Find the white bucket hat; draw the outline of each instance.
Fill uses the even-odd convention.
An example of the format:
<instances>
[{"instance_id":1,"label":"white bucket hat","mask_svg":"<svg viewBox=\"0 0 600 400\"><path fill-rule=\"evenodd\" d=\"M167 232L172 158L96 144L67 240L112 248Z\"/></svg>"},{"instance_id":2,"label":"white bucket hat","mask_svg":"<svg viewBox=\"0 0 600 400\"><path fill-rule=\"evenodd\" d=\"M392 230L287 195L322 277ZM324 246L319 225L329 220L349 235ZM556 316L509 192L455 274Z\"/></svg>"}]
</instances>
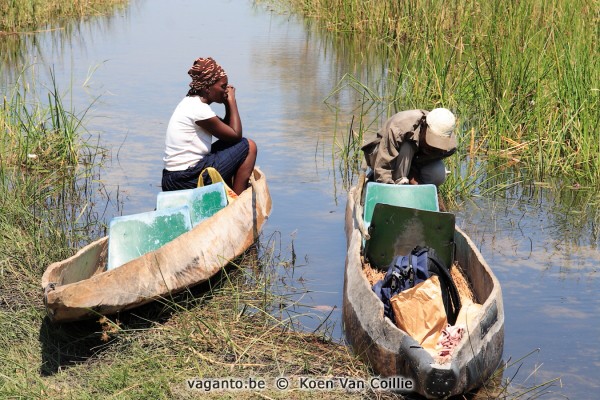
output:
<instances>
[{"instance_id":1,"label":"white bucket hat","mask_svg":"<svg viewBox=\"0 0 600 400\"><path fill-rule=\"evenodd\" d=\"M426 143L430 146L445 151L449 151L455 149L457 145L456 137L454 133L456 122L456 118L452 112L445 108L436 108L429 112L426 117L426 122L428 126L425 138Z\"/></svg>"}]
</instances>

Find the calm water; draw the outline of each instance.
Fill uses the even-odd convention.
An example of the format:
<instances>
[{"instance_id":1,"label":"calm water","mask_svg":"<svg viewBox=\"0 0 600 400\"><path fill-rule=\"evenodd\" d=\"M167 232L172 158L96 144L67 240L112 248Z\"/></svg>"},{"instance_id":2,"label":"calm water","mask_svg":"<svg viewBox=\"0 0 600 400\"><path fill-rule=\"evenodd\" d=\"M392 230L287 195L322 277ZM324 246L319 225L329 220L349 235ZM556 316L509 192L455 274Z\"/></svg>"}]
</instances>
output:
<instances>
[{"instance_id":1,"label":"calm water","mask_svg":"<svg viewBox=\"0 0 600 400\"><path fill-rule=\"evenodd\" d=\"M82 110L98 97L87 126L111 151L112 159L101 176L112 201L105 216L107 221L116 214L129 214L153 209L160 182L165 129L172 110L186 92L189 80L186 71L197 56L213 56L226 70L236 89L246 136L253 138L259 146L258 164L267 175L275 207L263 235L279 235L283 256L296 255L296 266L286 282L310 291L301 301L309 307L298 311L311 313L301 321L312 329L333 309L327 325L335 338L342 339L341 313L345 243L343 224L346 193L331 154L334 136L346 133L355 103L341 95L338 116L324 101L345 73L354 71L344 49L334 50L325 40L292 17L273 13L244 0L220 1L179 0L134 2L129 9L111 18L82 26L66 41L49 34L37 37L41 50L26 57L43 74L49 65L54 65L62 89L72 87L74 110ZM569 207L555 207L555 201L539 194L525 195L521 192L502 200L480 198L460 206L457 223L471 235L502 283L506 317L505 359L517 360L539 347L539 351L526 358L514 381L529 387L556 378L562 379L545 398L595 398L600 389L600 280L598 269L600 257L597 226L585 222L589 215L572 212Z\"/></svg>"}]
</instances>

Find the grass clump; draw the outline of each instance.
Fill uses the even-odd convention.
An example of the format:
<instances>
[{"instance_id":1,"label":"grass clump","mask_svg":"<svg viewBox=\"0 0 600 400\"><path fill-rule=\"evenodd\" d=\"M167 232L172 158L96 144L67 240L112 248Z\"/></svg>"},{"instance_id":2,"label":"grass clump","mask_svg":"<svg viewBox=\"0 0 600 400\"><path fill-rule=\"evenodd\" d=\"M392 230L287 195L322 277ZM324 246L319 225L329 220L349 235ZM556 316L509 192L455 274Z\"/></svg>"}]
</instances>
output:
<instances>
[{"instance_id":1,"label":"grass clump","mask_svg":"<svg viewBox=\"0 0 600 400\"><path fill-rule=\"evenodd\" d=\"M0 142L3 165L8 169L14 169L18 167L25 167L37 170L51 170L64 167L75 167L78 163L78 132L81 126L82 116L77 116L63 106L63 101L53 78L53 85L47 95L47 99L35 99L36 94L24 86L13 90L4 96L0 117L0 126L5 133Z\"/></svg>"},{"instance_id":2,"label":"grass clump","mask_svg":"<svg viewBox=\"0 0 600 400\"><path fill-rule=\"evenodd\" d=\"M91 188L87 179L95 173L91 162L104 151L81 142L81 119L86 115L76 115L64 106L56 85L41 99L25 85L18 85L4 94L0 112L0 129L4 132L0 139L0 254L0 305L10 309L26 304L36 304L36 296L30 296L31 291L38 292L38 280L45 265L68 254L85 237L98 226L94 225L95 216L88 206Z\"/></svg>"},{"instance_id":3,"label":"grass clump","mask_svg":"<svg viewBox=\"0 0 600 400\"><path fill-rule=\"evenodd\" d=\"M50 28L65 19L78 19L89 16L100 15L112 10L117 6L122 6L128 3L126 0L108 0L104 1L92 0L74 0L70 1L50 0L7 0L0 2L0 35L26 33L33 30L46 29Z\"/></svg>"},{"instance_id":4,"label":"grass clump","mask_svg":"<svg viewBox=\"0 0 600 400\"><path fill-rule=\"evenodd\" d=\"M208 282L178 295L163 299L126 313L98 320L54 325L45 320L42 304L30 304L12 311L10 318L7 311L0 307L0 330L12 332L1 337L3 364L0 373L8 378L0 388L0 397L98 398L103 397L126 399L153 398L160 399L208 397L215 398L302 398L363 398L370 395L364 392L346 393L340 390L328 391L298 390L297 381L299 376L368 378L369 372L365 365L355 358L346 346L333 342L324 333L308 334L295 329L294 317L276 317L285 314L285 308L295 306L285 295L278 274L282 267L263 246L259 258L254 248ZM197 381L227 378L264 380L265 390L226 390L209 393L203 389L189 389ZM287 376L294 386L287 390L275 389L275 378ZM381 393L378 398L400 398L391 394Z\"/></svg>"},{"instance_id":5,"label":"grass clump","mask_svg":"<svg viewBox=\"0 0 600 400\"><path fill-rule=\"evenodd\" d=\"M600 148L598 144L597 126L600 121L600 67L598 25L598 2L555 0L549 2L521 1L475 3L463 0L450 3L442 1L408 1L308 0L304 1L288 0L294 10L315 20L326 32L334 32L338 46L355 50L356 54L369 53L367 57L358 56L353 78L377 94L377 112L368 115L374 119L373 130L360 133L371 134L393 113L404 109L446 107L454 111L459 117L460 160L478 160L483 158L494 162L494 169L488 169L492 177L502 170L519 170L518 177L539 182L559 177L563 185L596 186L600 179ZM373 77L373 61L382 66L376 82ZM462 189L474 188L470 178L465 182L455 182ZM467 173L462 162L454 166L455 172ZM482 175L475 179L484 187L489 178ZM356 98L365 96L361 89Z\"/></svg>"}]
</instances>

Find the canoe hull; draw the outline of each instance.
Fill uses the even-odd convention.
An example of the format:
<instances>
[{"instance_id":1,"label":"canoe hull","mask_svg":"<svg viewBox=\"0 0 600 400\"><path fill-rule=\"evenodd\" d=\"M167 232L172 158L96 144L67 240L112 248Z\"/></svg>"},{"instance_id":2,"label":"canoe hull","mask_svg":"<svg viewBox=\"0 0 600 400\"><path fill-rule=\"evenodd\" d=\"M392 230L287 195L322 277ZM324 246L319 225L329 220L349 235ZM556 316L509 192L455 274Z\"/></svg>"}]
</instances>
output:
<instances>
[{"instance_id":1,"label":"canoe hull","mask_svg":"<svg viewBox=\"0 0 600 400\"><path fill-rule=\"evenodd\" d=\"M468 328L469 336L454 351L451 362L442 365L436 364L432 356L411 337L394 325L388 318L384 318L383 304L373 292L364 274L360 252L362 239L355 216L355 188L349 193L346 211L346 233L348 245L344 286L343 321L346 338L353 350L371 366L375 373L381 376L399 376L411 380L414 385L412 391L429 398L443 398L468 392L479 387L492 376L502 359L504 336L504 313L500 285L489 267L468 236L457 227L455 231L456 259L470 280L477 298L484 299L481 309Z\"/></svg>"},{"instance_id":2,"label":"canoe hull","mask_svg":"<svg viewBox=\"0 0 600 400\"><path fill-rule=\"evenodd\" d=\"M73 256L65 260L51 264L42 276L42 287L44 291L44 300L50 319L54 321L71 321L111 314L136 307L180 291L209 279L232 260L239 256L255 242L271 211L271 199L266 180L259 168L254 170L252 186L242 193L238 199L186 233L156 250L133 260L116 269L105 271L108 247L108 238L104 237L84 247Z\"/></svg>"}]
</instances>

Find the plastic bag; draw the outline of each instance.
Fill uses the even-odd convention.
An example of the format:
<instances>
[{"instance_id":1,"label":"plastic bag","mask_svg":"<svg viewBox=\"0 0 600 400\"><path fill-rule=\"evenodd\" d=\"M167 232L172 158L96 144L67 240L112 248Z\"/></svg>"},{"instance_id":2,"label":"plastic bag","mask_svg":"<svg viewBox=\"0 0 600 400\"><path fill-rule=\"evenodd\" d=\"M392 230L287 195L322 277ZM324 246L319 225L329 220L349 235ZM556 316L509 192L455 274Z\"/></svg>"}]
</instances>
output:
<instances>
[{"instance_id":1,"label":"plastic bag","mask_svg":"<svg viewBox=\"0 0 600 400\"><path fill-rule=\"evenodd\" d=\"M437 344L439 336L447 324L446 314L442 298L442 293L438 276L432 276L432 277L416 285L412 288L403 291L392 297L391 303L394 314L396 325L420 343L423 348L434 350Z\"/></svg>"}]
</instances>

